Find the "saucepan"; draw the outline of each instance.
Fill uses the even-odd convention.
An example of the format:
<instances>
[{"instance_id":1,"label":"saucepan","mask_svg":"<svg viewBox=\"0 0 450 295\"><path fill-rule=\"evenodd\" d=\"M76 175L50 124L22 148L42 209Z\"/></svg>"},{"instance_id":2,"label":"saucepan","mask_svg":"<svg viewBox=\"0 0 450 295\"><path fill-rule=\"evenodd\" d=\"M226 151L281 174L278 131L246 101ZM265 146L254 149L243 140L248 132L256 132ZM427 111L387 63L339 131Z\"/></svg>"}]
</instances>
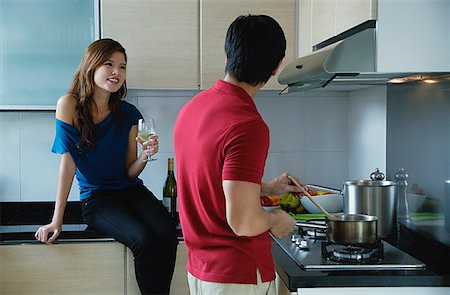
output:
<instances>
[{"instance_id":1,"label":"saucepan","mask_svg":"<svg viewBox=\"0 0 450 295\"><path fill-rule=\"evenodd\" d=\"M377 225L378 217L364 214L331 214L328 212L310 196L308 192L304 192L307 197L325 214L326 220L326 225L321 225L301 222L297 222L297 225L305 227L326 229L326 237L328 241L339 244L372 244L378 242ZM288 179L297 186L301 187L299 183L292 177Z\"/></svg>"},{"instance_id":2,"label":"saucepan","mask_svg":"<svg viewBox=\"0 0 450 295\"><path fill-rule=\"evenodd\" d=\"M346 245L363 244L372 244L378 242L379 239L377 233L377 217L363 214L341 214L343 213L334 215L337 219L330 220L326 216L326 225L315 224L303 222L297 222L298 226L313 228L326 229L326 236L327 240L334 243Z\"/></svg>"}]
</instances>

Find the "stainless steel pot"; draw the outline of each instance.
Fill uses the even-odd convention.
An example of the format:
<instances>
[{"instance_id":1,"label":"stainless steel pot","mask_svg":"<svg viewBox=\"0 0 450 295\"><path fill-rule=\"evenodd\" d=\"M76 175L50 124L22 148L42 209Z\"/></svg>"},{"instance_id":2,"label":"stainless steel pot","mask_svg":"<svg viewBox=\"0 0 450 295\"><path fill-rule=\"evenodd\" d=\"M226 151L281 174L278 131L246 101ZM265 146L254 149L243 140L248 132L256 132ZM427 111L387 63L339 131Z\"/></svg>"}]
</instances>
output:
<instances>
[{"instance_id":1,"label":"stainless steel pot","mask_svg":"<svg viewBox=\"0 0 450 295\"><path fill-rule=\"evenodd\" d=\"M338 219L336 220L326 219L326 225L321 225L303 222L297 222L297 225L305 227L326 229L326 236L327 240L334 243L346 245L365 244L369 244L376 243L379 239L377 233L377 217L363 214L332 214Z\"/></svg>"},{"instance_id":2,"label":"stainless steel pot","mask_svg":"<svg viewBox=\"0 0 450 295\"><path fill-rule=\"evenodd\" d=\"M366 214L378 217L378 237L384 238L390 235L396 222L396 216L397 196L396 191L397 185L395 182L378 180L356 180L354 181L348 181L344 182L343 187L344 202L343 211L346 214Z\"/></svg>"}]
</instances>

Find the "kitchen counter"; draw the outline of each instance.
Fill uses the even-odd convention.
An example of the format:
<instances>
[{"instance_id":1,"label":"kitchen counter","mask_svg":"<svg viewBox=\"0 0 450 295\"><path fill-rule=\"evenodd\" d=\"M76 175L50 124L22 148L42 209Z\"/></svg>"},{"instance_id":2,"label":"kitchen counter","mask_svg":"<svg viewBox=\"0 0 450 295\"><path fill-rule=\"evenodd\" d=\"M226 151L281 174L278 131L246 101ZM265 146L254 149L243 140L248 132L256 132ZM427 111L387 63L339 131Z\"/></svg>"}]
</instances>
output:
<instances>
[{"instance_id":1,"label":"kitchen counter","mask_svg":"<svg viewBox=\"0 0 450 295\"><path fill-rule=\"evenodd\" d=\"M431 269L436 273L441 275L450 276L450 245L448 241L450 241L449 233L445 231L443 224L439 226L434 225L432 226L422 223L408 224L401 224L398 233L388 238L386 241L414 257L425 263L429 269ZM437 235L439 239L436 238Z\"/></svg>"},{"instance_id":2,"label":"kitchen counter","mask_svg":"<svg viewBox=\"0 0 450 295\"><path fill-rule=\"evenodd\" d=\"M7 245L18 244L30 244L41 243L34 239L34 235L39 226L46 224L50 221L53 213L54 202L0 202L0 245L9 244ZM86 242L115 241L112 237L91 229L83 222L81 215L81 203L78 201L67 203L64 216L64 223L62 227L62 231L55 243L78 242ZM183 241L181 229L178 229L178 239Z\"/></svg>"},{"instance_id":3,"label":"kitchen counter","mask_svg":"<svg viewBox=\"0 0 450 295\"><path fill-rule=\"evenodd\" d=\"M276 270L279 276L291 292L295 292L299 288L328 287L374 287L427 286L450 286L450 276L438 275L430 270L416 271L332 271L328 272L322 271L304 271L290 258L278 244L274 242L272 247Z\"/></svg>"},{"instance_id":4,"label":"kitchen counter","mask_svg":"<svg viewBox=\"0 0 450 295\"><path fill-rule=\"evenodd\" d=\"M115 241L114 238L94 230L87 229L75 231L74 230L68 231L62 231L58 238L54 243L56 244L60 243L77 242L108 242ZM0 233L0 245L28 244L37 244L41 243L34 238L34 231L32 232L6 232ZM177 236L179 241L183 240L181 229L180 229Z\"/></svg>"},{"instance_id":5,"label":"kitchen counter","mask_svg":"<svg viewBox=\"0 0 450 295\"><path fill-rule=\"evenodd\" d=\"M96 231L85 229L87 230L71 231L62 231L55 243L75 242L86 241L94 241L98 242L103 241L116 241L111 237ZM34 238L34 232L5 232L0 234L0 245L26 244L37 244L41 243Z\"/></svg>"}]
</instances>

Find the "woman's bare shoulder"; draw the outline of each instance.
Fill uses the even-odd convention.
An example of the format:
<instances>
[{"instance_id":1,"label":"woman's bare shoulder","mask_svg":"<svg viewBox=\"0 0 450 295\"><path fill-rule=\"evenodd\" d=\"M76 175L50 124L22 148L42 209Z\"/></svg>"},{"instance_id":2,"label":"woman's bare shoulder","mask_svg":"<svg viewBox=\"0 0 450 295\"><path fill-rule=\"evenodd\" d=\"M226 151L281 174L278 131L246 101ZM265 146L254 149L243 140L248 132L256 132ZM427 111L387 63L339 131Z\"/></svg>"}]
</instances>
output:
<instances>
[{"instance_id":1,"label":"woman's bare shoulder","mask_svg":"<svg viewBox=\"0 0 450 295\"><path fill-rule=\"evenodd\" d=\"M76 98L72 95L70 93L59 98L57 102L56 109L56 118L64 122L73 126L75 125L76 109L77 102Z\"/></svg>"}]
</instances>

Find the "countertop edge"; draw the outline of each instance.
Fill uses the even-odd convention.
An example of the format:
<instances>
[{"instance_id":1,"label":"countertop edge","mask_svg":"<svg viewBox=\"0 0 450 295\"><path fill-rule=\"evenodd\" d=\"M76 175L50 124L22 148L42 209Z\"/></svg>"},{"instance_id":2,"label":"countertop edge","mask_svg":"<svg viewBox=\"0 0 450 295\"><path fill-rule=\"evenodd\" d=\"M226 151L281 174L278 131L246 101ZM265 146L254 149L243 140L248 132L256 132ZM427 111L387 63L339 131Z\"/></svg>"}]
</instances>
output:
<instances>
[{"instance_id":1,"label":"countertop edge","mask_svg":"<svg viewBox=\"0 0 450 295\"><path fill-rule=\"evenodd\" d=\"M430 287L446 287L450 286L450 276L438 275L429 271L341 271L337 272L305 271L300 268L284 251L275 241L272 248L276 271L281 279L291 292L296 292L298 288L329 287L419 287L423 286Z\"/></svg>"}]
</instances>

